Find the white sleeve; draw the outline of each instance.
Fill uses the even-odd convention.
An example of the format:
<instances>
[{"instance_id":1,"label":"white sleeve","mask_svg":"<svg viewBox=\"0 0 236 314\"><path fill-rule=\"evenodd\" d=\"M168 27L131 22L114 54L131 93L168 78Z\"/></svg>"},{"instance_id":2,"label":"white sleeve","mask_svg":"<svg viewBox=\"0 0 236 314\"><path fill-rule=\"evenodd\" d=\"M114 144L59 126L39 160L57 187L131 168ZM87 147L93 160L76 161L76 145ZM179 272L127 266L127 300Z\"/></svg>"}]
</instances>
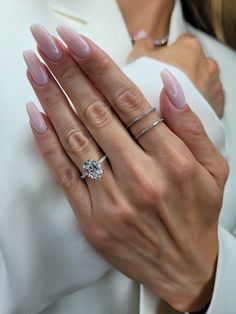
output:
<instances>
[{"instance_id":1,"label":"white sleeve","mask_svg":"<svg viewBox=\"0 0 236 314\"><path fill-rule=\"evenodd\" d=\"M215 283L213 294L210 306L206 314L236 314L236 240L234 236L223 227L219 226L218 230L219 248L219 252L217 268Z\"/></svg>"},{"instance_id":2,"label":"white sleeve","mask_svg":"<svg viewBox=\"0 0 236 314\"><path fill-rule=\"evenodd\" d=\"M87 243L79 230L77 222L71 209L63 194L55 184L41 158L37 152L29 125L16 133L7 143L0 147L0 289L1 293L0 302L0 314L16 313L20 314L33 313L38 313L64 296L80 289L99 279L111 268Z\"/></svg>"}]
</instances>

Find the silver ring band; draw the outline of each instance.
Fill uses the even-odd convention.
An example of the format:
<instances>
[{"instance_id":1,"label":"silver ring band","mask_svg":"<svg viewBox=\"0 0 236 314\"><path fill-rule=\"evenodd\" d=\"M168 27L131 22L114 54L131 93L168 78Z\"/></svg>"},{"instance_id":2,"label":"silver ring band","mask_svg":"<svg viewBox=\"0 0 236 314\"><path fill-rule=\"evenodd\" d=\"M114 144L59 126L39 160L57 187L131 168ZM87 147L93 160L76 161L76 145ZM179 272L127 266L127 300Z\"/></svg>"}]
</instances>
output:
<instances>
[{"instance_id":1,"label":"silver ring band","mask_svg":"<svg viewBox=\"0 0 236 314\"><path fill-rule=\"evenodd\" d=\"M155 111L156 111L156 108L149 108L149 109L143 112L132 120L129 124L128 122L127 129L128 129L134 125L136 123L142 119L146 116Z\"/></svg>"},{"instance_id":2,"label":"silver ring band","mask_svg":"<svg viewBox=\"0 0 236 314\"><path fill-rule=\"evenodd\" d=\"M80 178L83 180L84 179L88 176L90 178L94 180L99 180L102 176L104 172L101 166L102 163L108 158L107 155L105 155L98 161L96 161L92 159L86 160L83 165L84 172L81 176Z\"/></svg>"},{"instance_id":3,"label":"silver ring band","mask_svg":"<svg viewBox=\"0 0 236 314\"><path fill-rule=\"evenodd\" d=\"M153 43L154 47L160 47L167 44L168 40L168 36L165 37L161 39L157 39L153 40Z\"/></svg>"},{"instance_id":4,"label":"silver ring band","mask_svg":"<svg viewBox=\"0 0 236 314\"><path fill-rule=\"evenodd\" d=\"M149 125L149 126L144 129L139 133L135 136L135 140L137 140L142 136L153 128L158 125L164 121L164 119L160 118L162 119L160 119L156 121L155 121Z\"/></svg>"}]
</instances>

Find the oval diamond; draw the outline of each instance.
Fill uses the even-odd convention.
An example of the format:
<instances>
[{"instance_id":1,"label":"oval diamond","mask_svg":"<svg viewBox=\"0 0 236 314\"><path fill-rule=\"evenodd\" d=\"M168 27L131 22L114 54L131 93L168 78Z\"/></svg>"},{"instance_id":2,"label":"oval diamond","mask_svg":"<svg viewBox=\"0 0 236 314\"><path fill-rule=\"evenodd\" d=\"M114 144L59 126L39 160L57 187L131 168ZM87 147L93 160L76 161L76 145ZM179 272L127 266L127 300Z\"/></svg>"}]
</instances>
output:
<instances>
[{"instance_id":1,"label":"oval diamond","mask_svg":"<svg viewBox=\"0 0 236 314\"><path fill-rule=\"evenodd\" d=\"M92 159L85 161L85 163L83 165L84 174L85 174L90 178L94 180L97 180L101 178L103 174L103 172L102 168L101 163Z\"/></svg>"}]
</instances>

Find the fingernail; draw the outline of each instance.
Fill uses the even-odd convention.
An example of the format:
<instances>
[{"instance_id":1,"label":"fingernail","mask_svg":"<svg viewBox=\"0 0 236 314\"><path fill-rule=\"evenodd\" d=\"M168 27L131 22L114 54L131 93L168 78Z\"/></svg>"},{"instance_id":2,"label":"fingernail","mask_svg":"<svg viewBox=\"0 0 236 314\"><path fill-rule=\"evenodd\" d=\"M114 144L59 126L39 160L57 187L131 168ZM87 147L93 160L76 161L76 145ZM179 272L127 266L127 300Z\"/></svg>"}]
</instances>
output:
<instances>
[{"instance_id":1,"label":"fingernail","mask_svg":"<svg viewBox=\"0 0 236 314\"><path fill-rule=\"evenodd\" d=\"M136 41L143 40L141 39L146 39L148 36L147 32L143 30L140 30L134 37Z\"/></svg>"},{"instance_id":2,"label":"fingernail","mask_svg":"<svg viewBox=\"0 0 236 314\"><path fill-rule=\"evenodd\" d=\"M31 27L31 31L36 41L46 56L52 61L59 61L62 57L63 53L62 50L56 42L54 38L49 33L46 29L39 24L33 24Z\"/></svg>"},{"instance_id":3,"label":"fingernail","mask_svg":"<svg viewBox=\"0 0 236 314\"><path fill-rule=\"evenodd\" d=\"M40 86L43 86L47 84L49 80L48 75L44 66L32 50L27 50L23 52L24 59L25 61L29 71L35 83Z\"/></svg>"},{"instance_id":4,"label":"fingernail","mask_svg":"<svg viewBox=\"0 0 236 314\"><path fill-rule=\"evenodd\" d=\"M84 58L90 54L91 49L89 45L83 37L81 36L75 31L66 25L62 24L61 24L57 27L57 31L60 36L62 39L71 50L80 58Z\"/></svg>"},{"instance_id":5,"label":"fingernail","mask_svg":"<svg viewBox=\"0 0 236 314\"><path fill-rule=\"evenodd\" d=\"M186 102L183 90L181 86L177 80L173 75L172 73L167 70L163 70L162 72L161 70L161 78L163 82L166 92L169 98L176 108L181 109L185 107L186 106Z\"/></svg>"},{"instance_id":6,"label":"fingernail","mask_svg":"<svg viewBox=\"0 0 236 314\"><path fill-rule=\"evenodd\" d=\"M28 102L26 105L26 107L30 120L31 125L36 132L41 135L45 133L46 133L47 129L48 129L47 125L42 115L39 111L36 106L33 102Z\"/></svg>"}]
</instances>

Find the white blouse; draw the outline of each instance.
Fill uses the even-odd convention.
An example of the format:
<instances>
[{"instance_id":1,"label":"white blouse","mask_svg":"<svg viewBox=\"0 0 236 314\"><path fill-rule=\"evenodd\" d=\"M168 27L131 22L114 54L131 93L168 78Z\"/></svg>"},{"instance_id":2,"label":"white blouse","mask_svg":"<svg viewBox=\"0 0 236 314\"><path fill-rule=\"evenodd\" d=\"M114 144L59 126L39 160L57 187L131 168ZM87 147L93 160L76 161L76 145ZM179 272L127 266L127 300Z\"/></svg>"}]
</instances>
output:
<instances>
[{"instance_id":1,"label":"white blouse","mask_svg":"<svg viewBox=\"0 0 236 314\"><path fill-rule=\"evenodd\" d=\"M35 46L28 29L31 23L40 22L53 33L57 24L63 22L69 24L94 40L113 57L126 73L140 88L153 106L158 106L157 101L162 85L159 74L163 68L168 68L177 76L184 88L187 101L203 122L209 136L230 162L230 175L226 188L219 229L220 250L213 298L207 314L229 314L236 313L236 240L233 236L236 225L236 194L234 190L236 185L236 144L235 137L236 97L235 80L236 56L234 52L220 44L210 37L191 27L184 21L180 2L177 0L171 19L169 44L175 41L178 36L187 31L193 32L202 43L207 54L218 61L221 69L221 75L226 95L226 103L224 120L220 121L204 98L199 93L188 78L178 69L149 58L142 58L126 67L126 58L131 48L127 30L115 0L55 0L51 1L23 0L19 2L9 0L0 4L1 19L0 24L2 49L0 51L0 68L2 69L0 103L1 108L0 123L1 127L0 138L0 224L0 289L1 293L0 314L66 314L164 314L173 313L167 309L163 309L161 300L144 287L127 278L104 261L88 244L81 233L71 209L64 196L54 182L36 150L33 138L25 114L24 103L30 99L36 100L34 95L25 77L25 66L21 57L21 51Z\"/></svg>"}]
</instances>

